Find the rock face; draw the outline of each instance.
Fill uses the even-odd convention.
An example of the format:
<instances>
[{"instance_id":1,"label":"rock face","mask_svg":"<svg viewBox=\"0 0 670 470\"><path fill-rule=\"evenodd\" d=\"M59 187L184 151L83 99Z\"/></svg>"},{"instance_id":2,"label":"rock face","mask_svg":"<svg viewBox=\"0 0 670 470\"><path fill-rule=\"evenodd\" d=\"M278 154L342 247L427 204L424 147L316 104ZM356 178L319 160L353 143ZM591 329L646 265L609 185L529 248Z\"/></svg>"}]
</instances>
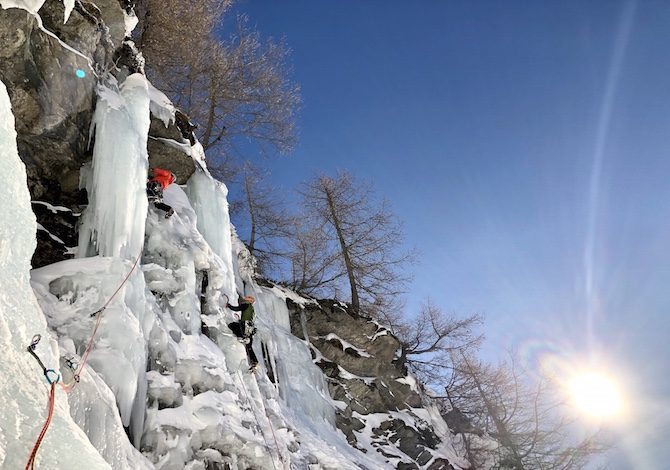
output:
<instances>
[{"instance_id":1,"label":"rock face","mask_svg":"<svg viewBox=\"0 0 670 470\"><path fill-rule=\"evenodd\" d=\"M117 2L108 0L103 9L85 2L77 4L67 23L63 23L65 11L62 2L46 2L39 12L43 25L40 29L38 19L19 9L0 10L0 56L3 65L0 69L0 78L7 87L16 121L17 141L20 156L26 166L30 193L33 200L45 201L68 210L55 211L42 207L35 207L39 223L47 231L40 231L33 266L40 266L67 258L68 247L76 245L76 217L85 201L79 190L79 171L82 165L91 159L88 143L91 118L94 108L97 77L111 60L114 50L114 42L120 43L123 38L123 13Z\"/></svg>"},{"instance_id":2,"label":"rock face","mask_svg":"<svg viewBox=\"0 0 670 470\"><path fill-rule=\"evenodd\" d=\"M372 319L356 315L344 304L333 301L320 301L300 307L288 299L292 334L309 341L315 362L329 378L329 388L332 398L341 403L337 417L337 426L346 436L350 444L367 453L371 448L391 459L397 458L397 447L408 457L395 462L398 469L417 469L434 460L428 468L432 470L453 468L446 460L434 459L431 450L438 446L441 440L433 431L425 416L420 416L425 404L417 384L407 376L407 370L399 360L400 342L385 328ZM365 430L376 437L369 443L360 442L357 432ZM400 411L415 418L412 423L393 414ZM394 452L389 443L397 446Z\"/></svg>"},{"instance_id":3,"label":"rock face","mask_svg":"<svg viewBox=\"0 0 670 470\"><path fill-rule=\"evenodd\" d=\"M54 210L43 205L34 207L39 224L38 247L32 260L33 268L71 258L69 247L76 246L78 215L87 203L86 193L80 190L80 168L91 161L90 129L96 98L96 87L99 81L109 79L108 72L122 80L125 76L142 68L143 60L130 41L125 40L124 4L116 0L96 0L96 2L77 2L66 23L63 2L48 1L39 9L42 27L37 18L20 9L0 9L0 80L6 85L16 120L17 140L20 156L26 167L32 201L42 201L62 209ZM193 161L188 152L191 144L173 122L167 126L155 118L148 149L152 166L161 166L172 169L177 176L177 182L183 184L194 171ZM166 139L175 141L178 145L166 144Z\"/></svg>"},{"instance_id":4,"label":"rock face","mask_svg":"<svg viewBox=\"0 0 670 470\"><path fill-rule=\"evenodd\" d=\"M73 11L68 22L63 24L64 10L61 2L46 2L40 12L45 29L52 32L53 36L40 29L37 19L18 9L0 10L0 52L3 62L0 77L7 87L16 121L19 152L27 167L31 195L37 199L54 190L49 185L52 181L61 192L68 193L78 189L78 168L91 157L87 155L88 128L93 110L96 67L105 65L113 52L110 40L100 20L79 9Z\"/></svg>"},{"instance_id":5,"label":"rock face","mask_svg":"<svg viewBox=\"0 0 670 470\"><path fill-rule=\"evenodd\" d=\"M150 167L169 168L177 176L177 184L184 184L193 173L195 169L193 159L185 152L189 151L191 144L188 139L184 138L180 129L173 121L167 126L159 119L152 117L149 133L149 139L147 144L149 156Z\"/></svg>"}]
</instances>

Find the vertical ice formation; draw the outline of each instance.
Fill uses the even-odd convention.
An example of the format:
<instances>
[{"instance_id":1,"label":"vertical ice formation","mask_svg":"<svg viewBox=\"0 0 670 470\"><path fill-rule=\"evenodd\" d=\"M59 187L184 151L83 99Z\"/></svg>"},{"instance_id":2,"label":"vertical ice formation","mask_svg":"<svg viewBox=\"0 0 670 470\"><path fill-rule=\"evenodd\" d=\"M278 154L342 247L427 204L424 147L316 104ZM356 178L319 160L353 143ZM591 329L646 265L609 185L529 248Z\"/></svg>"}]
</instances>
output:
<instances>
[{"instance_id":1,"label":"vertical ice formation","mask_svg":"<svg viewBox=\"0 0 670 470\"><path fill-rule=\"evenodd\" d=\"M225 184L216 180L204 169L197 167L195 172L188 181L187 192L192 206L197 216L197 228L213 250L223 262L224 274L223 288L225 293L234 300L235 282L232 261L231 229L227 198L228 191Z\"/></svg>"},{"instance_id":2,"label":"vertical ice formation","mask_svg":"<svg viewBox=\"0 0 670 470\"><path fill-rule=\"evenodd\" d=\"M93 122L95 129L95 143L92 167L82 178L88 192L89 206L84 212L79 241L79 258L95 254L132 259L137 257L143 247L147 201L145 189L148 165L147 142L150 120L148 83L142 74L131 74L117 90L111 77L109 86L101 85L98 90L98 100Z\"/></svg>"},{"instance_id":3,"label":"vertical ice formation","mask_svg":"<svg viewBox=\"0 0 670 470\"><path fill-rule=\"evenodd\" d=\"M155 468L129 441L120 418L115 396L113 392L93 369L88 369L87 373L83 375L79 384L69 396L71 416L86 434L91 443L114 469L141 470L149 470ZM144 416L144 400L140 404L142 408L142 416ZM137 435L141 438L141 429ZM137 433L136 429L133 433Z\"/></svg>"},{"instance_id":4,"label":"vertical ice formation","mask_svg":"<svg viewBox=\"0 0 670 470\"><path fill-rule=\"evenodd\" d=\"M0 364L0 399L2 406L0 417L0 468L23 468L46 416L48 388L36 361L25 351L34 334L43 335L36 351L46 366L58 369L58 349L50 339L45 320L29 283L30 259L36 245L36 220L31 208L27 186L25 168L17 153L14 119L5 86L0 81L0 172L3 176L3 183L0 187L0 210L4 218L13 222L0 224L0 346L4 356ZM58 390L56 396L56 404L54 418L38 454L37 463L40 469L82 468L101 469L110 468L69 416L66 395Z\"/></svg>"},{"instance_id":5,"label":"vertical ice formation","mask_svg":"<svg viewBox=\"0 0 670 470\"><path fill-rule=\"evenodd\" d=\"M254 285L254 291L257 301L259 340L265 343L272 360L271 364L274 368L281 398L294 414L305 417L308 422L335 427L335 410L322 371L313 363L309 347L290 332L289 314L285 299L279 290ZM301 379L295 381L295 371L300 371Z\"/></svg>"}]
</instances>

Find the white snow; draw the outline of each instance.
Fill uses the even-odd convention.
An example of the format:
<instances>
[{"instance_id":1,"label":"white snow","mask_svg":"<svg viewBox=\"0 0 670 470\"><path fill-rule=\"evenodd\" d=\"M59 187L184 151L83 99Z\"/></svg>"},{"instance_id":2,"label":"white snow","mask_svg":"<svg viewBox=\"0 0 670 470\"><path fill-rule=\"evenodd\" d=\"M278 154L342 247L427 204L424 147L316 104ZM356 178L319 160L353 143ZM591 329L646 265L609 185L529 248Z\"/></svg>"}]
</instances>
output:
<instances>
[{"instance_id":1,"label":"white snow","mask_svg":"<svg viewBox=\"0 0 670 470\"><path fill-rule=\"evenodd\" d=\"M30 202L33 204L43 205L53 213L55 214L60 211L65 212L73 212L69 208L62 206L53 206L52 204L42 201L41 201L34 200Z\"/></svg>"},{"instance_id":2,"label":"white snow","mask_svg":"<svg viewBox=\"0 0 670 470\"><path fill-rule=\"evenodd\" d=\"M385 336L389 334L389 330L383 327L379 327L378 331L373 335L371 336L366 336L371 342L382 336Z\"/></svg>"},{"instance_id":3,"label":"white snow","mask_svg":"<svg viewBox=\"0 0 670 470\"><path fill-rule=\"evenodd\" d=\"M365 377L353 374L342 367L342 366L338 365L338 371L339 375L342 379L349 380L360 380L369 385L370 384L375 381L375 377Z\"/></svg>"},{"instance_id":4,"label":"white snow","mask_svg":"<svg viewBox=\"0 0 670 470\"><path fill-rule=\"evenodd\" d=\"M318 305L317 301L313 299L309 299L302 296L293 291L289 290L278 285L274 285L272 288L273 294L280 298L285 300L289 299L299 306L299 307L303 308L309 305Z\"/></svg>"},{"instance_id":5,"label":"white snow","mask_svg":"<svg viewBox=\"0 0 670 470\"><path fill-rule=\"evenodd\" d=\"M45 2L45 0L0 0L0 5L3 9L16 8L23 9L35 15Z\"/></svg>"},{"instance_id":6,"label":"white snow","mask_svg":"<svg viewBox=\"0 0 670 470\"><path fill-rule=\"evenodd\" d=\"M130 37L133 31L137 25L139 21L133 10L129 14L124 8L123 12L124 16L125 36Z\"/></svg>"},{"instance_id":7,"label":"white snow","mask_svg":"<svg viewBox=\"0 0 670 470\"><path fill-rule=\"evenodd\" d=\"M37 230L40 230L46 232L49 236L51 238L55 241L63 245L66 243L63 240L58 237L54 235L40 224L38 222L36 225Z\"/></svg>"},{"instance_id":8,"label":"white snow","mask_svg":"<svg viewBox=\"0 0 670 470\"><path fill-rule=\"evenodd\" d=\"M150 82L147 82L150 101L150 110L152 114L163 122L166 127L168 127L170 123L174 121L175 117L175 110L174 106L164 93L155 88ZM136 23L138 19L133 15Z\"/></svg>"},{"instance_id":9,"label":"white snow","mask_svg":"<svg viewBox=\"0 0 670 470\"><path fill-rule=\"evenodd\" d=\"M327 341L335 341L339 342L341 347L342 351L347 351L345 350L350 349L361 357L367 358L374 357L368 353L364 350L357 347L333 333L329 333L328 335L322 336L314 337L314 339L323 339Z\"/></svg>"},{"instance_id":10,"label":"white snow","mask_svg":"<svg viewBox=\"0 0 670 470\"><path fill-rule=\"evenodd\" d=\"M64 14L64 23L68 23L67 22L71 13L74 8L75 4L75 0L63 0L64 5L65 9Z\"/></svg>"},{"instance_id":11,"label":"white snow","mask_svg":"<svg viewBox=\"0 0 670 470\"><path fill-rule=\"evenodd\" d=\"M418 391L418 389L416 381L412 375L409 375L403 378L395 379L395 381L404 384L409 385L412 390L417 391Z\"/></svg>"}]
</instances>

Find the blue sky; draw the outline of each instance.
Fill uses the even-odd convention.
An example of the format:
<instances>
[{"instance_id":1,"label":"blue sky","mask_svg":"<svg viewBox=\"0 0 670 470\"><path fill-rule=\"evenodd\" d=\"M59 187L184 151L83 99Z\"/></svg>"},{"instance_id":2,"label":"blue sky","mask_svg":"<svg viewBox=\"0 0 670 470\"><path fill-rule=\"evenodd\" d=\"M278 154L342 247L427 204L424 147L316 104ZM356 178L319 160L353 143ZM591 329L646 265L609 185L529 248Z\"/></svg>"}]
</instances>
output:
<instances>
[{"instance_id":1,"label":"blue sky","mask_svg":"<svg viewBox=\"0 0 670 470\"><path fill-rule=\"evenodd\" d=\"M292 50L293 78L301 85L304 104L299 120L300 143L290 156L269 162L273 180L289 191L315 173L345 169L371 180L379 193L387 196L406 227L407 239L423 253L408 300L411 307L428 297L447 311L486 314L484 354L493 357L512 346L533 360L548 351L594 358L609 365L644 406L637 409L642 443L625 441L616 468L661 469L670 457L658 439L647 438L647 433L669 433L670 361L667 354L670 271L670 55L670 2L569 1L561 2L505 1L239 1L234 11L248 14L251 22L264 36L285 37Z\"/></svg>"}]
</instances>

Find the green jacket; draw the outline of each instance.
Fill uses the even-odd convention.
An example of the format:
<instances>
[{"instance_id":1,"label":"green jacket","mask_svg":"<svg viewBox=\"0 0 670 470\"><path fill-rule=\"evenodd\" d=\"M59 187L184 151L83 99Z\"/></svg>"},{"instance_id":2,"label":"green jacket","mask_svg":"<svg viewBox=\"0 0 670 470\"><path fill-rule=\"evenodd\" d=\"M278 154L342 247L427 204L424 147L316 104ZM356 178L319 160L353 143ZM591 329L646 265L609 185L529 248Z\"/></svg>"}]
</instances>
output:
<instances>
[{"instance_id":1,"label":"green jacket","mask_svg":"<svg viewBox=\"0 0 670 470\"><path fill-rule=\"evenodd\" d=\"M242 321L248 321L253 322L255 318L255 311L253 305L249 303L241 303L240 305L236 306L229 305L229 308L234 311L238 311L242 312L240 319Z\"/></svg>"}]
</instances>

